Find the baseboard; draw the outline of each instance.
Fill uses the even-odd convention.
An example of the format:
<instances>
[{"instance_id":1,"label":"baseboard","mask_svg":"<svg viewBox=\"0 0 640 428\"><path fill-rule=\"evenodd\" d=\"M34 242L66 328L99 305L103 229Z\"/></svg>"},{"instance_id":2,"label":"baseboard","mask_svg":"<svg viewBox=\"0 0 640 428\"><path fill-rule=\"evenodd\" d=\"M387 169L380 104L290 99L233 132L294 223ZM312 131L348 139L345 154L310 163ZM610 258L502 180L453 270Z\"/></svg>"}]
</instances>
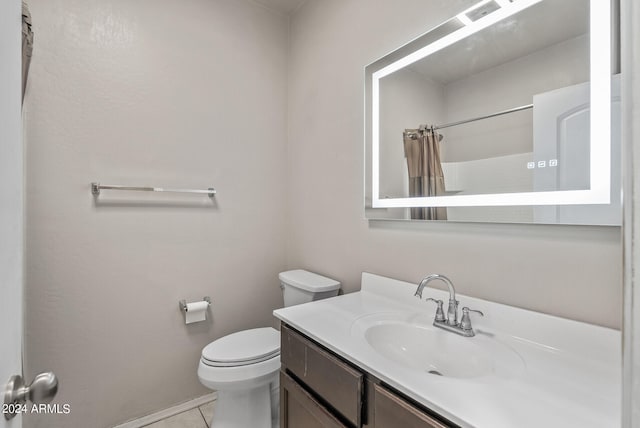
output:
<instances>
[{"instance_id":1,"label":"baseboard","mask_svg":"<svg viewBox=\"0 0 640 428\"><path fill-rule=\"evenodd\" d=\"M113 427L114 428L140 428L167 418L192 409L215 400L218 395L214 392L197 398L160 411Z\"/></svg>"}]
</instances>

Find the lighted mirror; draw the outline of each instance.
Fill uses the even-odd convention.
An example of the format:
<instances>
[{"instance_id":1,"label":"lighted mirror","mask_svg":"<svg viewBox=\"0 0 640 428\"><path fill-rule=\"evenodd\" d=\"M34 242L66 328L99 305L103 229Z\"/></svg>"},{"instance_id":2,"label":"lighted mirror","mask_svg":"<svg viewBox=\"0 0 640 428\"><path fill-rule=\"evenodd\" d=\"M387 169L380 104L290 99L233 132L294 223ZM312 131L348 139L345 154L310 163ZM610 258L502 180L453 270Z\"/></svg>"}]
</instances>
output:
<instances>
[{"instance_id":1,"label":"lighted mirror","mask_svg":"<svg viewBox=\"0 0 640 428\"><path fill-rule=\"evenodd\" d=\"M366 67L366 181L365 210L368 218L535 223L619 225L621 221L620 138L620 95L615 28L611 21L613 0L484 0L476 3L426 34Z\"/></svg>"}]
</instances>

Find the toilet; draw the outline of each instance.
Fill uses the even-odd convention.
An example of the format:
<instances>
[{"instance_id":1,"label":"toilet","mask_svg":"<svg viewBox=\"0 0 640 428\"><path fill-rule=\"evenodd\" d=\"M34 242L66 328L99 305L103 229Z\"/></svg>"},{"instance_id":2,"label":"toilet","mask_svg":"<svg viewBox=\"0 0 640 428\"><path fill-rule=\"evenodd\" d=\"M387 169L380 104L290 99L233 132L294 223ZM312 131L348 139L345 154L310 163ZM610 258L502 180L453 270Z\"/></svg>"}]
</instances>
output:
<instances>
[{"instance_id":1,"label":"toilet","mask_svg":"<svg viewBox=\"0 0 640 428\"><path fill-rule=\"evenodd\" d=\"M277 428L279 424L279 380L280 358L280 332L270 327L263 327L236 332L213 341L203 349L198 368L198 378L205 387L218 391L211 426L217 428ZM337 296L341 283L329 278L304 270L291 270L278 274L286 307Z\"/></svg>"}]
</instances>

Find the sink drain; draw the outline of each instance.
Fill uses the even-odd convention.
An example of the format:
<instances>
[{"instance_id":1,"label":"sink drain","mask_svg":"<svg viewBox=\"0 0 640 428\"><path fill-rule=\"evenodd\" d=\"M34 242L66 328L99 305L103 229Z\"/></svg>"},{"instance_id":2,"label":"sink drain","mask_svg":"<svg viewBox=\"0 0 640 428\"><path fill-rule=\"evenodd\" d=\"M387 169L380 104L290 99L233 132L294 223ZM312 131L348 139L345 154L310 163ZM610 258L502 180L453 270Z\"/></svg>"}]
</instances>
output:
<instances>
[{"instance_id":1,"label":"sink drain","mask_svg":"<svg viewBox=\"0 0 640 428\"><path fill-rule=\"evenodd\" d=\"M431 374L439 376L444 376L441 373L436 370L429 370L428 373Z\"/></svg>"}]
</instances>

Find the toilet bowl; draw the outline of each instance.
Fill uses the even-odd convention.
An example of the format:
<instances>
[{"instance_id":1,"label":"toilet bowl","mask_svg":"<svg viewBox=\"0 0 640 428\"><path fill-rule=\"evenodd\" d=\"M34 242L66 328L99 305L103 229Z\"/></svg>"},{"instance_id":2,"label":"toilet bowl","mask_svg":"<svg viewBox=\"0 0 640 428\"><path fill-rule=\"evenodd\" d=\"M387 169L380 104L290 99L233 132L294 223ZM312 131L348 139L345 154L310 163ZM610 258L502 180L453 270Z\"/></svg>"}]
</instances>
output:
<instances>
[{"instance_id":1,"label":"toilet bowl","mask_svg":"<svg viewBox=\"0 0 640 428\"><path fill-rule=\"evenodd\" d=\"M198 369L198 376L201 383L208 388L218 391L213 418L211 426L222 428L254 427L259 428L274 428L278 427L277 410L272 407L277 404L279 392L280 344L280 335L277 330L268 327L242 331L228 335L211 343L203 349Z\"/></svg>"},{"instance_id":2,"label":"toilet bowl","mask_svg":"<svg viewBox=\"0 0 640 428\"><path fill-rule=\"evenodd\" d=\"M279 380L280 358L280 334L275 328L263 327L233 333L213 341L203 349L198 368L198 378L204 386L217 391L217 398L214 405L214 412L211 426L217 428L279 428ZM337 281L303 270L294 270L279 273L285 306L290 306L337 295L340 285Z\"/></svg>"}]
</instances>

